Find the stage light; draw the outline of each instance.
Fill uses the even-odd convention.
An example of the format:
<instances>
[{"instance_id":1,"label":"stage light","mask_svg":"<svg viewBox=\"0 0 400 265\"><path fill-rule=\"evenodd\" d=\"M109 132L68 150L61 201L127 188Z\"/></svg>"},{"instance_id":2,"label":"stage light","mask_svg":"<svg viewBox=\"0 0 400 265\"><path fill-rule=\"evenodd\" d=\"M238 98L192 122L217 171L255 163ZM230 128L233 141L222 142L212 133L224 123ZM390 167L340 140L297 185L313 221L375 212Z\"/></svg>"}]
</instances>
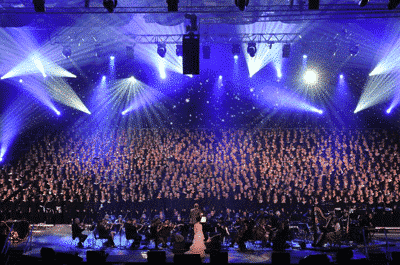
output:
<instances>
[{"instance_id":1,"label":"stage light","mask_svg":"<svg viewBox=\"0 0 400 265\"><path fill-rule=\"evenodd\" d=\"M178 57L182 57L183 55L183 46L181 45L176 45L176 54Z\"/></svg>"},{"instance_id":2,"label":"stage light","mask_svg":"<svg viewBox=\"0 0 400 265\"><path fill-rule=\"evenodd\" d=\"M321 1L317 0L309 0L309 10L318 10L319 8L319 2Z\"/></svg>"},{"instance_id":3,"label":"stage light","mask_svg":"<svg viewBox=\"0 0 400 265\"><path fill-rule=\"evenodd\" d=\"M247 6L248 6L249 2L249 0L235 0L235 5L240 9L238 10L244 11Z\"/></svg>"},{"instance_id":4,"label":"stage light","mask_svg":"<svg viewBox=\"0 0 400 265\"><path fill-rule=\"evenodd\" d=\"M0 162L2 162L3 161L3 157L0 157Z\"/></svg>"},{"instance_id":5,"label":"stage light","mask_svg":"<svg viewBox=\"0 0 400 265\"><path fill-rule=\"evenodd\" d=\"M56 110L55 109L55 113L59 116L61 115L60 111Z\"/></svg>"},{"instance_id":6,"label":"stage light","mask_svg":"<svg viewBox=\"0 0 400 265\"><path fill-rule=\"evenodd\" d=\"M388 5L388 9L391 10L395 9L400 3L400 0L390 0Z\"/></svg>"},{"instance_id":7,"label":"stage light","mask_svg":"<svg viewBox=\"0 0 400 265\"><path fill-rule=\"evenodd\" d=\"M72 51L70 46L64 46L62 51L62 55L63 54L65 58L70 58L72 54Z\"/></svg>"},{"instance_id":8,"label":"stage light","mask_svg":"<svg viewBox=\"0 0 400 265\"><path fill-rule=\"evenodd\" d=\"M19 79L19 83L23 83L23 80L21 79Z\"/></svg>"},{"instance_id":9,"label":"stage light","mask_svg":"<svg viewBox=\"0 0 400 265\"><path fill-rule=\"evenodd\" d=\"M240 44L233 44L232 47L232 54L235 55L239 55L241 51Z\"/></svg>"},{"instance_id":10,"label":"stage light","mask_svg":"<svg viewBox=\"0 0 400 265\"><path fill-rule=\"evenodd\" d=\"M221 74L219 77L220 80L223 78Z\"/></svg>"},{"instance_id":11,"label":"stage light","mask_svg":"<svg viewBox=\"0 0 400 265\"><path fill-rule=\"evenodd\" d=\"M134 57L134 47L132 46L126 46L126 55L128 59L133 59Z\"/></svg>"},{"instance_id":12,"label":"stage light","mask_svg":"<svg viewBox=\"0 0 400 265\"><path fill-rule=\"evenodd\" d=\"M256 44L254 43L248 43L247 52L251 57L254 57L257 51Z\"/></svg>"},{"instance_id":13,"label":"stage light","mask_svg":"<svg viewBox=\"0 0 400 265\"><path fill-rule=\"evenodd\" d=\"M357 44L355 44L351 46L349 50L351 56L356 56L358 54L359 50L359 45Z\"/></svg>"},{"instance_id":14,"label":"stage light","mask_svg":"<svg viewBox=\"0 0 400 265\"><path fill-rule=\"evenodd\" d=\"M166 53L166 44L164 43L159 43L157 48L157 52L160 57L164 58Z\"/></svg>"},{"instance_id":15,"label":"stage light","mask_svg":"<svg viewBox=\"0 0 400 265\"><path fill-rule=\"evenodd\" d=\"M114 9L117 5L117 0L113 1L115 0L103 0L103 4L104 8L106 8L110 14L111 13L115 10Z\"/></svg>"},{"instance_id":16,"label":"stage light","mask_svg":"<svg viewBox=\"0 0 400 265\"><path fill-rule=\"evenodd\" d=\"M282 58L289 58L290 56L291 45L289 44L284 44L282 48Z\"/></svg>"},{"instance_id":17,"label":"stage light","mask_svg":"<svg viewBox=\"0 0 400 265\"><path fill-rule=\"evenodd\" d=\"M103 82L104 81L106 80L106 76L104 74L102 77Z\"/></svg>"},{"instance_id":18,"label":"stage light","mask_svg":"<svg viewBox=\"0 0 400 265\"><path fill-rule=\"evenodd\" d=\"M307 59L309 57L307 55L303 55L303 59Z\"/></svg>"},{"instance_id":19,"label":"stage light","mask_svg":"<svg viewBox=\"0 0 400 265\"><path fill-rule=\"evenodd\" d=\"M110 56L110 60L114 60L116 58L114 56Z\"/></svg>"},{"instance_id":20,"label":"stage light","mask_svg":"<svg viewBox=\"0 0 400 265\"><path fill-rule=\"evenodd\" d=\"M33 0L33 2L34 8L36 12L45 12L45 0Z\"/></svg>"},{"instance_id":21,"label":"stage light","mask_svg":"<svg viewBox=\"0 0 400 265\"><path fill-rule=\"evenodd\" d=\"M307 84L315 84L317 81L317 75L315 71L311 70L308 70L305 72L304 79Z\"/></svg>"},{"instance_id":22,"label":"stage light","mask_svg":"<svg viewBox=\"0 0 400 265\"><path fill-rule=\"evenodd\" d=\"M168 6L168 12L177 12L178 10L178 6L179 0L166 0L166 2Z\"/></svg>"},{"instance_id":23,"label":"stage light","mask_svg":"<svg viewBox=\"0 0 400 265\"><path fill-rule=\"evenodd\" d=\"M359 6L362 7L366 6L368 4L369 0L360 0L359 2Z\"/></svg>"},{"instance_id":24,"label":"stage light","mask_svg":"<svg viewBox=\"0 0 400 265\"><path fill-rule=\"evenodd\" d=\"M277 76L278 78L282 78L282 73L281 69L278 68L277 71Z\"/></svg>"},{"instance_id":25,"label":"stage light","mask_svg":"<svg viewBox=\"0 0 400 265\"><path fill-rule=\"evenodd\" d=\"M323 111L322 110L318 110L317 108L316 112L320 114L323 114Z\"/></svg>"},{"instance_id":26,"label":"stage light","mask_svg":"<svg viewBox=\"0 0 400 265\"><path fill-rule=\"evenodd\" d=\"M344 77L343 73L342 75L341 73L339 77L341 78L339 79L341 79L345 78Z\"/></svg>"},{"instance_id":27,"label":"stage light","mask_svg":"<svg viewBox=\"0 0 400 265\"><path fill-rule=\"evenodd\" d=\"M127 111L128 110L125 110L120 114L125 115L126 115Z\"/></svg>"},{"instance_id":28,"label":"stage light","mask_svg":"<svg viewBox=\"0 0 400 265\"><path fill-rule=\"evenodd\" d=\"M391 108L390 108L386 110L386 113L389 114L391 113Z\"/></svg>"},{"instance_id":29,"label":"stage light","mask_svg":"<svg viewBox=\"0 0 400 265\"><path fill-rule=\"evenodd\" d=\"M130 82L135 82L136 81L135 77L131 76L129 79Z\"/></svg>"},{"instance_id":30,"label":"stage light","mask_svg":"<svg viewBox=\"0 0 400 265\"><path fill-rule=\"evenodd\" d=\"M234 55L234 59L237 60L238 59L238 55Z\"/></svg>"}]
</instances>

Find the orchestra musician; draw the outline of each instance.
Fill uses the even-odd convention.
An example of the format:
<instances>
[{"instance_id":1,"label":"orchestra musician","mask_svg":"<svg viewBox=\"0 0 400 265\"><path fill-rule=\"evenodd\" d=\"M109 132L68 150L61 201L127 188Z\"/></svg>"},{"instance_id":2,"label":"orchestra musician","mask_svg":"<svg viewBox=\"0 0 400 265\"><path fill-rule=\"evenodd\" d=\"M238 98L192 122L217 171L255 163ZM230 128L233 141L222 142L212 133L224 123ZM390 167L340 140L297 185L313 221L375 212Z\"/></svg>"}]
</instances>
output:
<instances>
[{"instance_id":1,"label":"orchestra musician","mask_svg":"<svg viewBox=\"0 0 400 265\"><path fill-rule=\"evenodd\" d=\"M79 218L75 218L73 223L72 226L72 237L74 241L77 238L79 238L78 248L83 248L83 244L85 240L86 240L88 236L81 233L85 230L83 223L81 223Z\"/></svg>"},{"instance_id":2,"label":"orchestra musician","mask_svg":"<svg viewBox=\"0 0 400 265\"><path fill-rule=\"evenodd\" d=\"M113 224L108 222L107 223L107 219L103 219L98 225L98 234L100 239L107 239L108 241L106 242L107 246L114 247L115 247L114 241L114 237L115 233L116 232L112 231Z\"/></svg>"},{"instance_id":3,"label":"orchestra musician","mask_svg":"<svg viewBox=\"0 0 400 265\"><path fill-rule=\"evenodd\" d=\"M167 248L167 241L170 236L171 232L175 227L174 223L173 225L168 219L162 224L161 223L157 229L158 237L157 235L156 245L159 245L157 244L162 243L162 248Z\"/></svg>"},{"instance_id":4,"label":"orchestra musician","mask_svg":"<svg viewBox=\"0 0 400 265\"><path fill-rule=\"evenodd\" d=\"M134 240L130 247L130 249L136 249L140 247L140 243L142 238L141 235L138 234L138 231L145 225L137 224L137 223L136 219L127 219L127 220L124 225L125 231L126 239L129 240L133 239Z\"/></svg>"}]
</instances>

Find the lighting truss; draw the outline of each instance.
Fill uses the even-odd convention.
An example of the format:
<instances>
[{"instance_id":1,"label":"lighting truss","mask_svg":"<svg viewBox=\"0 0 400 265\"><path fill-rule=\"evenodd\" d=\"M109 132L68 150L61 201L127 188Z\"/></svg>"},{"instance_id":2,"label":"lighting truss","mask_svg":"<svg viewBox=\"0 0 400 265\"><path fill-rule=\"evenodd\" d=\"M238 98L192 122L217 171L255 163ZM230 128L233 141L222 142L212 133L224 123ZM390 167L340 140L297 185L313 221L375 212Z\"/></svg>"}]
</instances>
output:
<instances>
[{"instance_id":1,"label":"lighting truss","mask_svg":"<svg viewBox=\"0 0 400 265\"><path fill-rule=\"evenodd\" d=\"M301 39L301 33L273 33L269 34L261 33L256 34L252 33L253 34L222 35L201 35L201 43L221 43L225 44L244 43L252 42L259 43L291 43ZM174 34L176 35L129 35L132 41L139 44L152 44L162 42L169 44L173 44L182 43L183 35Z\"/></svg>"}]
</instances>

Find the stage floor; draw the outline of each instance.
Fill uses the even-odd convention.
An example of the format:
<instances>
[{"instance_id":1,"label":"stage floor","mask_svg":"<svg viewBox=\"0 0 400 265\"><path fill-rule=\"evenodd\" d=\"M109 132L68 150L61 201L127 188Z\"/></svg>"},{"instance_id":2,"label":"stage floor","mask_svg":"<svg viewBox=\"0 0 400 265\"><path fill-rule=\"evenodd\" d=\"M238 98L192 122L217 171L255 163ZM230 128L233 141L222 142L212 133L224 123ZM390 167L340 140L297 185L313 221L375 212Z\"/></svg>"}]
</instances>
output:
<instances>
[{"instance_id":1,"label":"stage floor","mask_svg":"<svg viewBox=\"0 0 400 265\"><path fill-rule=\"evenodd\" d=\"M121 237L116 234L114 241L118 247L114 248L103 248L101 240L95 240L91 232L88 233L88 237L84 244L84 248L77 248L78 239L73 241L71 235L71 225L46 225L44 226L38 226L33 230L33 234L31 242L23 243L10 248L26 248L24 255L36 257L40 257L40 251L42 247L54 248L55 252L59 252L76 255L82 258L85 263L86 259L86 252L89 250L104 250L108 255L106 262L115 263L123 263L132 262L136 263L147 262L147 252L155 247L152 241L148 247L142 245L138 250L128 250L129 243L125 240L124 235ZM248 242L246 244L248 249L245 253L238 251L237 245L234 247L229 247L223 244L222 251L228 252L228 263L260 263L271 264L272 248L262 248L258 242ZM400 238L397 236L389 236L387 242L385 235L379 234L373 236L372 242L367 247L353 245L341 246L340 248L353 247L354 259L361 259L366 258L367 253L378 252L383 252L390 253L394 251L400 251ZM327 254L331 261L335 261L337 248L312 248L310 243L307 243L306 249L301 249L298 241L295 240L288 243L292 246L285 251L290 253L291 264L298 264L300 260L309 255L320 254ZM166 261L172 264L174 255L171 248L163 249L166 253ZM210 255L206 255L203 263L210 263Z\"/></svg>"}]
</instances>

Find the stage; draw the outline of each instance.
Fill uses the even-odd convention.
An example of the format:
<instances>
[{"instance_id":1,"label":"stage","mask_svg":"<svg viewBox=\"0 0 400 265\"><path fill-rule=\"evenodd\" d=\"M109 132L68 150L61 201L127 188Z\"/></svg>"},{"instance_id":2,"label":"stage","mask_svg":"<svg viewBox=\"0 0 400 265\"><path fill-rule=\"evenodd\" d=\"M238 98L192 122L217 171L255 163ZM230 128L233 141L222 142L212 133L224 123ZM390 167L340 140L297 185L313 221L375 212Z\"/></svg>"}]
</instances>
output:
<instances>
[{"instance_id":1,"label":"stage","mask_svg":"<svg viewBox=\"0 0 400 265\"><path fill-rule=\"evenodd\" d=\"M95 239L92 232L86 230L88 237L84 244L84 248L77 248L78 239L72 241L70 225L45 225L35 225L32 231L32 238L10 247L10 250L17 249L24 250L24 256L40 258L41 256L40 252L42 248L51 248L57 253L62 253L66 256L77 256L82 258L83 263L87 261L86 255L87 251L104 251L107 256L106 262L115 264L128 263L140 263L147 262L148 251L154 249L154 241L147 245L141 244L140 248L136 250L130 250L129 246L132 241L128 242L122 234L122 237L116 234L114 241L117 247L115 248L107 248L103 247L103 242ZM394 251L400 251L400 237L390 234L388 235L375 233L372 240L367 246L351 244L352 245L330 246L322 248L313 248L309 242L306 242L306 247L300 248L301 240L293 240L288 242L290 247L284 251L290 254L290 264L298 264L300 260L310 255L326 254L331 262L336 262L336 254L339 249L352 249L355 260L364 259L372 253L387 253L387 256L390 260L390 253ZM261 247L261 242L246 242L248 251L244 252L239 251L237 245L229 248L228 243L223 243L221 252L228 252L228 263L258 263L271 264L273 249L266 247ZM160 251L165 251L167 263L172 263L174 259L173 247L168 244L168 248L159 250ZM210 256L208 253L202 263L210 263Z\"/></svg>"}]
</instances>

